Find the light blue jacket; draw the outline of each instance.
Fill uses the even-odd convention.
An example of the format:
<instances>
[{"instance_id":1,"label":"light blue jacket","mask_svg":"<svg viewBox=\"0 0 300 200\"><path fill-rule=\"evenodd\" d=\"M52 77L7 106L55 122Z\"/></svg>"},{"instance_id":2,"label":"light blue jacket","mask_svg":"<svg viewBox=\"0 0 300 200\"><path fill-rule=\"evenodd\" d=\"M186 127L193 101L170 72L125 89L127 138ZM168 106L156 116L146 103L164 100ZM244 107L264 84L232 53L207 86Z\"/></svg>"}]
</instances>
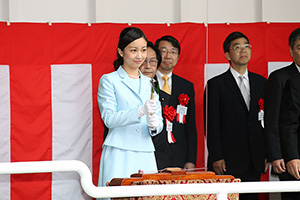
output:
<instances>
[{"instance_id":1,"label":"light blue jacket","mask_svg":"<svg viewBox=\"0 0 300 200\"><path fill-rule=\"evenodd\" d=\"M100 110L101 116L105 124L109 129L108 135L106 137L103 145L112 146L123 149L137 151L154 151L154 146L151 137L160 133L163 127L163 123L161 113L161 106L157 96L155 93L155 97L158 101L158 107L156 113L159 119L159 125L156 132L151 132L147 125L146 116L138 117L138 107L144 104L151 96L151 87L150 78L143 75L139 72L141 76L140 80L141 82L140 88L141 94L139 94L132 89L129 84L130 79L124 69L120 66L118 70L116 71L102 76L99 82L98 95L97 97Z\"/></svg>"}]
</instances>

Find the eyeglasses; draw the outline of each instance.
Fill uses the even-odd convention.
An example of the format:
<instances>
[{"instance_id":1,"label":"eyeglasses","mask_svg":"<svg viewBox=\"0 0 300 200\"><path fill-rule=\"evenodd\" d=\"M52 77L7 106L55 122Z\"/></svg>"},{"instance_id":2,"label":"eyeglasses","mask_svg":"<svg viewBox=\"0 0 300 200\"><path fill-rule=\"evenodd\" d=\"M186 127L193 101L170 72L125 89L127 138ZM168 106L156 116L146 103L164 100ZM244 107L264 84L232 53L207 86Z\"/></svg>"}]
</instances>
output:
<instances>
[{"instance_id":1,"label":"eyeglasses","mask_svg":"<svg viewBox=\"0 0 300 200\"><path fill-rule=\"evenodd\" d=\"M168 53L170 54L168 55L174 56L178 55L178 51L174 50L172 50L168 51L166 48L162 48L161 50L160 48L161 55L163 56L167 54Z\"/></svg>"},{"instance_id":2,"label":"eyeglasses","mask_svg":"<svg viewBox=\"0 0 300 200\"><path fill-rule=\"evenodd\" d=\"M240 52L242 49L249 50L252 48L252 45L248 44L243 44L245 45L235 45L232 49L237 52Z\"/></svg>"},{"instance_id":3,"label":"eyeglasses","mask_svg":"<svg viewBox=\"0 0 300 200\"><path fill-rule=\"evenodd\" d=\"M148 62L150 66L156 66L156 65L158 61L157 59L152 59L148 60L146 58L142 65L146 65Z\"/></svg>"}]
</instances>

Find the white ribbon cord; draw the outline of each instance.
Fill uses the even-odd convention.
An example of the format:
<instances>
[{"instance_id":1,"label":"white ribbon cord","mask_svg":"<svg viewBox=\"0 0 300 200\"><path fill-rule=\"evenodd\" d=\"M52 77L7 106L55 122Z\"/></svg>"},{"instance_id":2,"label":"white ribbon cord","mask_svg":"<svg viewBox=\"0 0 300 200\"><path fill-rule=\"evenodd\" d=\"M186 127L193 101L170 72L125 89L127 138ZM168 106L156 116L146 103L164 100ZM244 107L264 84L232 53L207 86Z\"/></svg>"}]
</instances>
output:
<instances>
[{"instance_id":1,"label":"white ribbon cord","mask_svg":"<svg viewBox=\"0 0 300 200\"><path fill-rule=\"evenodd\" d=\"M261 121L261 125L264 129L264 111L262 110L260 110L258 114L258 120Z\"/></svg>"},{"instance_id":2,"label":"white ribbon cord","mask_svg":"<svg viewBox=\"0 0 300 200\"><path fill-rule=\"evenodd\" d=\"M170 121L166 119L166 123L167 137L169 143L174 143L175 141L174 142L171 135L172 133L172 129L173 125Z\"/></svg>"},{"instance_id":3,"label":"white ribbon cord","mask_svg":"<svg viewBox=\"0 0 300 200\"><path fill-rule=\"evenodd\" d=\"M181 114L179 114L179 123L183 124L184 123L183 120L183 115Z\"/></svg>"}]
</instances>

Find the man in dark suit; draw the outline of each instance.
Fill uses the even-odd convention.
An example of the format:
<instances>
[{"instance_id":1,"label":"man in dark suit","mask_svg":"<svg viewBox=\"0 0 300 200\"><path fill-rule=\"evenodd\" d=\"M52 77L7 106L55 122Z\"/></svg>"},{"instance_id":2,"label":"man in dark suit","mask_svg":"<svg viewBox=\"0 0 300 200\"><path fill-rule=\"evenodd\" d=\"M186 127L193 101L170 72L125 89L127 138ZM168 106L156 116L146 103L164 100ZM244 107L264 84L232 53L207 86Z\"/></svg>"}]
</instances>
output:
<instances>
[{"instance_id":1,"label":"man in dark suit","mask_svg":"<svg viewBox=\"0 0 300 200\"><path fill-rule=\"evenodd\" d=\"M300 53L298 52L300 44L300 27L291 33L289 37L289 48L290 54L294 61L291 65L285 67L277 70L271 73L267 82L265 92L265 135L267 147L268 156L268 160L272 165L272 174L279 175L279 179L282 181L291 179L290 175L286 172L286 168L285 163L282 157L279 134L278 125L279 114L281 98L283 89L287 80L293 76L299 74L300 68ZM287 200L293 198L293 193L281 193L282 200Z\"/></svg>"},{"instance_id":2,"label":"man in dark suit","mask_svg":"<svg viewBox=\"0 0 300 200\"><path fill-rule=\"evenodd\" d=\"M251 56L251 46L247 37L242 32L233 32L228 35L223 44L225 56L232 66L224 73L213 78L208 81L206 90L207 100L207 125L206 129L207 133L208 161L208 169L213 171L217 174L229 174L241 179L241 181L260 181L260 175L266 171L265 157L266 158L262 121L263 117L258 115L262 108L262 104L266 79L259 75L248 71L247 66ZM240 199L258 199L258 194L240 194Z\"/></svg>"},{"instance_id":3,"label":"man in dark suit","mask_svg":"<svg viewBox=\"0 0 300 200\"><path fill-rule=\"evenodd\" d=\"M159 98L162 104L164 121L164 129L160 134L152 138L155 146L155 153L157 164L159 170L169 167L178 167L191 170L195 168L197 151L197 136L195 120L195 109L194 88L193 83L174 74L173 69L176 65L178 61L180 53L180 45L177 39L171 36L164 36L156 41L155 46L161 51L162 61L156 73L156 78L159 84L160 89L159 92Z\"/></svg>"},{"instance_id":4,"label":"man in dark suit","mask_svg":"<svg viewBox=\"0 0 300 200\"><path fill-rule=\"evenodd\" d=\"M284 160L286 162L286 166L287 170L290 175L290 180L300 180L299 170L300 171L300 126L300 75L298 74L286 81L286 84L282 94L279 118L279 132L281 145L281 149ZM299 200L300 198L300 192L291 194L294 195L286 199ZM300 46L299 49L300 52Z\"/></svg>"}]
</instances>

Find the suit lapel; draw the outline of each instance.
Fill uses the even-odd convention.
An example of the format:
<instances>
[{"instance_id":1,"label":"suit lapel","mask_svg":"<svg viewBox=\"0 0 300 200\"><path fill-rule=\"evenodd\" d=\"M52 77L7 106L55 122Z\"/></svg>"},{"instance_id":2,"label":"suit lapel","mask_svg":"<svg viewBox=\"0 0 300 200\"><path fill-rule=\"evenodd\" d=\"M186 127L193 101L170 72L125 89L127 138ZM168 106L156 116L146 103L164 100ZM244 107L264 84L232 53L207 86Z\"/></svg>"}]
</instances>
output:
<instances>
[{"instance_id":1,"label":"suit lapel","mask_svg":"<svg viewBox=\"0 0 300 200\"><path fill-rule=\"evenodd\" d=\"M247 106L243 97L241 93L240 89L237 84L235 79L230 71L230 69L229 68L225 74L224 81L225 86L229 88L234 95L243 106L246 110L248 110ZM251 93L250 91L250 95L251 97ZM251 103L251 100L250 101Z\"/></svg>"},{"instance_id":2,"label":"suit lapel","mask_svg":"<svg viewBox=\"0 0 300 200\"><path fill-rule=\"evenodd\" d=\"M256 99L255 96L256 98L256 94L255 90L257 81L253 80L255 79L254 76L251 75L253 75L250 71L248 74L249 79L250 91L250 105L249 110L250 108L250 111L253 106L252 104L254 103L254 99Z\"/></svg>"},{"instance_id":3,"label":"suit lapel","mask_svg":"<svg viewBox=\"0 0 300 200\"><path fill-rule=\"evenodd\" d=\"M254 76L254 73L249 72L249 76L250 92L250 111L252 107L253 108L256 108L254 107L258 105L258 100L257 100L260 95L259 90L257 88L261 87L261 85L258 85L262 83L260 82L256 79L256 76Z\"/></svg>"},{"instance_id":4,"label":"suit lapel","mask_svg":"<svg viewBox=\"0 0 300 200\"><path fill-rule=\"evenodd\" d=\"M180 79L178 79L178 77L174 74L172 74L172 86L170 100L169 105L173 105L174 108L177 109L178 99L179 94L178 94L180 90Z\"/></svg>"},{"instance_id":5,"label":"suit lapel","mask_svg":"<svg viewBox=\"0 0 300 200\"><path fill-rule=\"evenodd\" d=\"M154 78L155 82L155 87L159 95L160 103L161 101L162 108L162 110L165 105L171 106L172 105L171 98L175 96L173 95L174 87L174 81L173 77L174 79L173 73L172 78L172 88L171 95L169 95L163 91L161 90L160 89L159 83L155 74Z\"/></svg>"},{"instance_id":6,"label":"suit lapel","mask_svg":"<svg viewBox=\"0 0 300 200\"><path fill-rule=\"evenodd\" d=\"M133 89L129 83L130 79L124 69L120 66L118 70L117 71L124 85L125 85L138 97L142 102L142 98L141 98L145 93L146 92L145 87L146 87L145 82L146 80L144 76L143 79L141 75L141 86L140 91L141 91L141 95ZM138 72L141 74L140 71Z\"/></svg>"},{"instance_id":7,"label":"suit lapel","mask_svg":"<svg viewBox=\"0 0 300 200\"><path fill-rule=\"evenodd\" d=\"M140 96L143 98L146 94L150 94L149 91L146 90L151 90L152 85L151 87L151 85L150 78L147 77L141 74L140 70L139 72L141 81ZM150 96L145 99L149 99L151 98L151 94ZM149 86L150 84L150 88Z\"/></svg>"},{"instance_id":8,"label":"suit lapel","mask_svg":"<svg viewBox=\"0 0 300 200\"><path fill-rule=\"evenodd\" d=\"M160 89L159 83L157 79L157 78L156 74L153 79L154 79L154 84L157 95L159 93Z\"/></svg>"}]
</instances>

